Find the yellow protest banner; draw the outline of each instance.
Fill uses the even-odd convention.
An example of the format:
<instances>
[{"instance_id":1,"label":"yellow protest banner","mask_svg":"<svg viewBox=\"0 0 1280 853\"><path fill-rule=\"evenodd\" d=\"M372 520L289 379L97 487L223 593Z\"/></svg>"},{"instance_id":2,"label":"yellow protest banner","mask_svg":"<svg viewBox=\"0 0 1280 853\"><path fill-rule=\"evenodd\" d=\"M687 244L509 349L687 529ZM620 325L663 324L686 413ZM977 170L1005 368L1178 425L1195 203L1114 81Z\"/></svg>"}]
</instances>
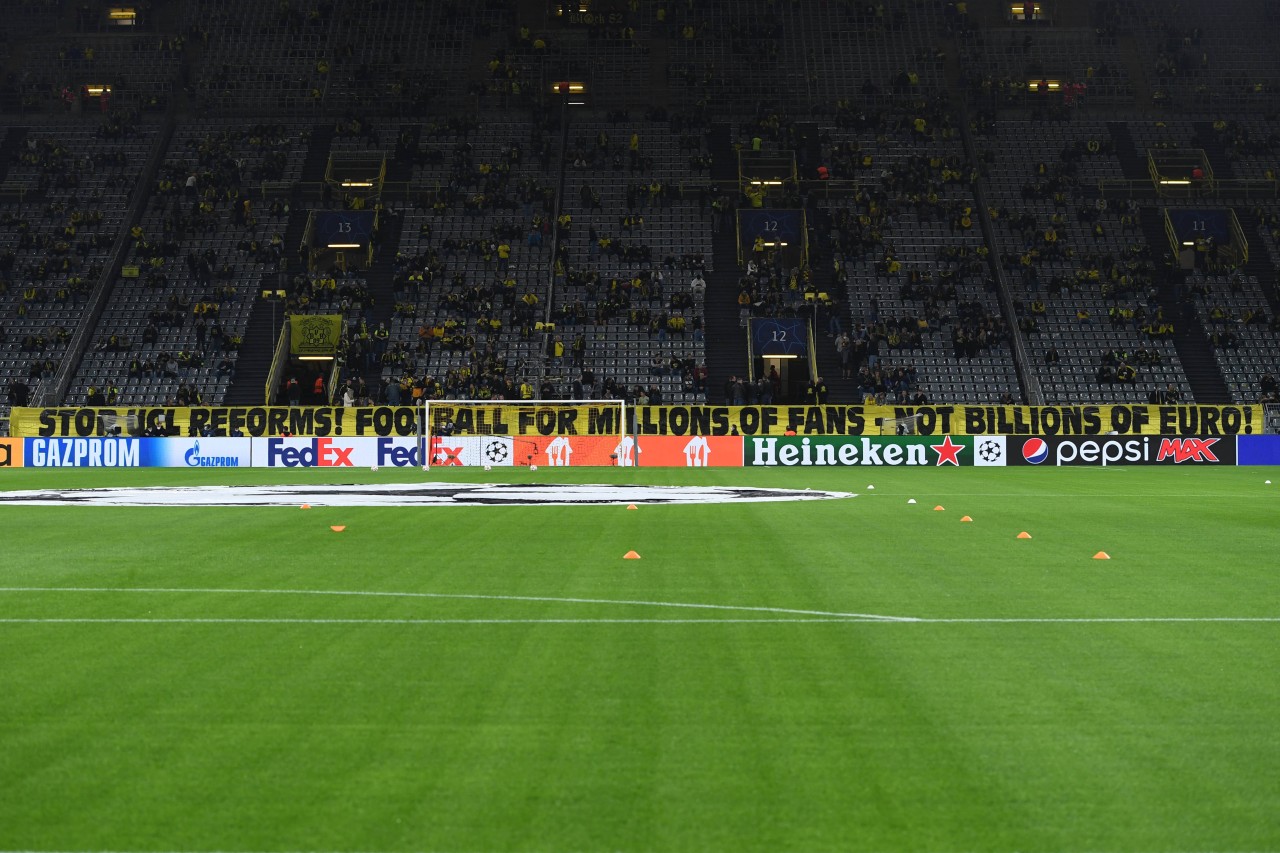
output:
<instances>
[{"instance_id":1,"label":"yellow protest banner","mask_svg":"<svg viewBox=\"0 0 1280 853\"><path fill-rule=\"evenodd\" d=\"M939 406L903 407L848 405L792 406L641 406L627 409L627 431L637 435L876 435L894 432L894 425L908 418L915 434L928 435L1170 435L1221 436L1264 433L1262 407L1250 405L1202 406L1166 406L1140 404L1071 406ZM385 407L299 407L13 408L10 418L10 435L28 437L75 437L103 435L103 415L129 418L141 433L198 436L416 436L420 410L411 406ZM433 432L447 421L453 434L540 435L618 435L617 409L612 406L541 406L516 403L431 403Z\"/></svg>"}]
</instances>

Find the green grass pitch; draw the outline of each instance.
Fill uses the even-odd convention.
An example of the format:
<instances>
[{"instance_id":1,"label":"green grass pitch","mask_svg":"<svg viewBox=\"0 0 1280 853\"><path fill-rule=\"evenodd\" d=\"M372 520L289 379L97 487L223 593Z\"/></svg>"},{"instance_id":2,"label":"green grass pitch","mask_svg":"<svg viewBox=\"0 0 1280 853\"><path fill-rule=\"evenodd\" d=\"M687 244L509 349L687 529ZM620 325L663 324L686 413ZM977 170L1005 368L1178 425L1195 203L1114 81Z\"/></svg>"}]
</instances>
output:
<instances>
[{"instance_id":1,"label":"green grass pitch","mask_svg":"<svg viewBox=\"0 0 1280 853\"><path fill-rule=\"evenodd\" d=\"M1280 578L1276 524L1280 478L1267 468L1130 469L558 470L453 473L273 471L3 472L0 488L437 479L775 486L856 491L852 500L703 506L447 508L0 508L0 851L371 851L1280 851ZM811 614L909 617L897 621Z\"/></svg>"}]
</instances>

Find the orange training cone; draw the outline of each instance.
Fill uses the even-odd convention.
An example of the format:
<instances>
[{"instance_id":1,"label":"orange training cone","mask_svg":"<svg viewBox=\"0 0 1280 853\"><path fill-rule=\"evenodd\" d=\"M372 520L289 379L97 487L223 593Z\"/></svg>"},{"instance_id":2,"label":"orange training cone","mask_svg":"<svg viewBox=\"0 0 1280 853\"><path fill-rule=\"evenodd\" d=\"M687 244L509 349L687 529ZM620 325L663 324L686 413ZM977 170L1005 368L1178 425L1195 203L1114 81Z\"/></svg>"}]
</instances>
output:
<instances>
[{"instance_id":1,"label":"orange training cone","mask_svg":"<svg viewBox=\"0 0 1280 853\"><path fill-rule=\"evenodd\" d=\"M638 509L637 505L633 504L629 504L627 507L627 510L636 510Z\"/></svg>"},{"instance_id":2,"label":"orange training cone","mask_svg":"<svg viewBox=\"0 0 1280 853\"><path fill-rule=\"evenodd\" d=\"M623 559L633 559L637 560L642 558L640 556L635 550L630 550L624 555Z\"/></svg>"},{"instance_id":3,"label":"orange training cone","mask_svg":"<svg viewBox=\"0 0 1280 853\"><path fill-rule=\"evenodd\" d=\"M966 515L967 516L963 516L960 520L962 522L972 522L973 520L971 517Z\"/></svg>"},{"instance_id":4,"label":"orange training cone","mask_svg":"<svg viewBox=\"0 0 1280 853\"><path fill-rule=\"evenodd\" d=\"M1028 532L1024 531L1018 534L1016 538L1021 539L1032 539L1031 535Z\"/></svg>"},{"instance_id":5,"label":"orange training cone","mask_svg":"<svg viewBox=\"0 0 1280 853\"><path fill-rule=\"evenodd\" d=\"M310 504L306 503L303 503L300 507L300 508L305 510L311 508Z\"/></svg>"},{"instance_id":6,"label":"orange training cone","mask_svg":"<svg viewBox=\"0 0 1280 853\"><path fill-rule=\"evenodd\" d=\"M944 511L944 507L940 505L938 505L934 507L934 511Z\"/></svg>"},{"instance_id":7,"label":"orange training cone","mask_svg":"<svg viewBox=\"0 0 1280 853\"><path fill-rule=\"evenodd\" d=\"M346 527L345 525L333 525L330 529L335 532L341 532L345 531Z\"/></svg>"},{"instance_id":8,"label":"orange training cone","mask_svg":"<svg viewBox=\"0 0 1280 853\"><path fill-rule=\"evenodd\" d=\"M1093 555L1093 559L1098 560L1108 560L1112 558L1104 551L1100 551Z\"/></svg>"}]
</instances>

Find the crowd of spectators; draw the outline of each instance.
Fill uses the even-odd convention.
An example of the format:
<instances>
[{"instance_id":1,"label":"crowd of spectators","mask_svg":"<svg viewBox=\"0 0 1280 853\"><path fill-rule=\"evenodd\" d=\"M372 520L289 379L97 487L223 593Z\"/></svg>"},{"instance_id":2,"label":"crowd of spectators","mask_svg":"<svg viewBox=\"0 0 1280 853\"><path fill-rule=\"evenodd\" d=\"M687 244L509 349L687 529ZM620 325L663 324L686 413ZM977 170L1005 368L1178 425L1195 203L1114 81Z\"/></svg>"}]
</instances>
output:
<instances>
[{"instance_id":1,"label":"crowd of spectators","mask_svg":"<svg viewBox=\"0 0 1280 853\"><path fill-rule=\"evenodd\" d=\"M518 110L527 133L512 134L498 152L486 143L479 115L436 110L391 133L354 111L336 119L335 135L375 151L395 146L395 157L439 181L418 181L408 203L416 232L394 261L392 305L377 305L367 279L338 268L302 273L283 237L295 201L262 199L254 185L293 179L287 168L310 143L310 130L270 120L176 136L149 190L145 219L127 232L127 261L157 301L141 336L103 327L90 351L130 356L128 376L191 380L182 398L202 393L191 371L212 366L231 376L244 332L223 314L241 300L255 268L288 269L287 311L337 311L347 318L341 353L357 400L391 401L433 396L525 397L569 393L569 383L635 400L662 399L672 377L684 392L700 392L702 361L661 347L671 341L703 341L709 257L672 250L653 229L667 209L693 200L668 169L696 179L698 214L708 224L729 222L734 207L766 204L762 191L739 196L708 186L710 119L742 65L793 71L796 9L767 2L714 14L696 4L633 3L634 21L574 38L519 24L464 84L478 108ZM958 363L1003 355L1013 332L996 306L993 262L1015 284L1019 334L1036 335L1056 310L1082 326L1135 333L1152 346L1105 351L1098 359L1098 381L1134 384L1179 330L1157 290L1165 272L1142 236L1136 203L1112 200L1110 208L1094 205L1086 159L1119 157L1110 137L1081 138L1060 151L1045 150L1013 198L979 209L974 187L989 177L997 149L966 157L956 110L929 85L946 57L936 44L894 60L830 105L769 106L737 116L736 135L742 150L792 152L802 147L801 111L820 118L822 176L849 183L848 201L822 202L821 269L763 246L750 247L733 295L742 316L813 316L838 351L843 375L860 396L901 402L921 397L922 357L936 343ZM104 260L119 233L104 210L104 191L129 189L139 174L138 160L117 146L137 134L138 114L107 109L97 134L104 145L80 152L53 133L30 133L15 156L42 202L0 211L0 227L16 237L0 247L0 285L12 292L18 319L75 309L104 274ZM563 130L552 110L525 121L541 66L572 55L578 42L605 42L637 59L649 37L670 40L673 113L661 107L606 112L606 128ZM300 41L284 65L298 68L318 106L341 75L364 89L389 83L398 103L411 101L423 67L398 52L382 64L365 62L358 35L343 35L331 17L350 13L324 1L249 8L241 27L264 25L263 42ZM930 11L841 0L831 14L907 41L920 21L942 22L976 66L963 69L970 91L1010 104L1026 96L1027 74L1008 74L1005 61L975 61L982 36L962 3L930 4ZM611 345L603 326L654 344L643 358L654 383L582 376L589 361ZM1219 304L1203 293L1212 346L1237 349L1242 325L1276 328L1277 316L1260 305ZM1163 30L1153 66L1158 77L1185 77L1204 65L1198 27ZM30 378L49 378L71 333L64 324L27 325L16 338L32 360ZM219 47L238 26L225 9L206 24L158 40L165 58L196 61L190 46ZM1214 124L1214 139L1232 158L1268 156L1280 136L1227 118ZM248 73L220 56L201 63L189 91L221 102L241 89ZM1114 25L1107 25L1076 70L1090 89L1125 76L1110 63ZM1029 32L998 47L1026 67L1043 62L1055 37ZM463 44L483 15L449 2L447 33ZM908 237L920 225L938 238L934 256L923 259ZM553 289L516 259L546 253ZM65 70L85 64L89 42L66 41ZM897 293L886 310L864 283L871 275ZM1280 236L1280 219L1262 207L1254 213L1264 232ZM796 186L769 196L768 204L805 205ZM981 148L991 115L978 112L969 129ZM699 50L736 56L731 66L696 59ZM107 398L120 377L92 387ZM675 162L658 153L663 144L680 151ZM982 226L999 228L989 244ZM553 375L549 388L533 376Z\"/></svg>"}]
</instances>

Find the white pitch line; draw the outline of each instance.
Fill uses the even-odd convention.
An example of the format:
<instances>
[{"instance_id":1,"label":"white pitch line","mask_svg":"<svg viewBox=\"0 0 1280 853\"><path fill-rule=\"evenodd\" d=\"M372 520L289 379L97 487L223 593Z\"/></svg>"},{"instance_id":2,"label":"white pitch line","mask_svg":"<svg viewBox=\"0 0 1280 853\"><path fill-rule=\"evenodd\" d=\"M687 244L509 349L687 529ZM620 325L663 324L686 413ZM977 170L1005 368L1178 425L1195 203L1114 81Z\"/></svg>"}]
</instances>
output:
<instances>
[{"instance_id":1,"label":"white pitch line","mask_svg":"<svg viewBox=\"0 0 1280 853\"><path fill-rule=\"evenodd\" d=\"M784 616L803 616L808 618L735 619L507 618L370 619L264 618L131 618L127 617L41 618L0 618L0 624L55 624L60 623L119 624L386 624L390 625L475 624L694 624L723 622L745 624L770 622L835 624L840 623L985 624L1089 624L1280 623L1280 617L996 617L949 618L910 617L811 610L676 602L469 594L399 592L262 589L178 588L12 587L0 587L0 593L48 592L165 594L254 594L456 599L618 605L702 609L721 611L775 613Z\"/></svg>"},{"instance_id":2,"label":"white pitch line","mask_svg":"<svg viewBox=\"0 0 1280 853\"><path fill-rule=\"evenodd\" d=\"M1280 623L1280 617L1101 617L951 618L886 619L881 617L727 618L466 618L396 619L249 617L0 617L0 624L74 624L287 625L388 625L411 626L450 625L504 625L671 624L675 625L716 624L909 624L925 625L1094 624Z\"/></svg>"},{"instance_id":3,"label":"white pitch line","mask_svg":"<svg viewBox=\"0 0 1280 853\"><path fill-rule=\"evenodd\" d=\"M921 624L1034 624L1038 623L1057 624L1158 623L1162 624L1179 623L1280 623L1280 617L1011 617L1007 618L993 617L989 618L917 618L909 621Z\"/></svg>"},{"instance_id":4,"label":"white pitch line","mask_svg":"<svg viewBox=\"0 0 1280 853\"><path fill-rule=\"evenodd\" d=\"M190 850L182 851L164 851L80 850L76 851L60 850L0 850L0 853L266 853L266 851L194 851ZM1176 848L1168 853L1279 853L1275 850L1253 849L1240 851L1224 850L1180 850ZM272 851L272 853L372 853L372 851ZM426 851L413 851L413 853L426 853ZM381 853L389 853L387 850Z\"/></svg>"},{"instance_id":5,"label":"white pitch line","mask_svg":"<svg viewBox=\"0 0 1280 853\"><path fill-rule=\"evenodd\" d=\"M689 618L653 619L599 618L595 619L547 618L401 619L237 618L203 618L57 617L53 618L0 618L0 624L221 624L276 625L300 624L313 625L510 625L573 624L785 624L872 622L878 623L888 621L883 619L821 618L718 618L695 619Z\"/></svg>"},{"instance_id":6,"label":"white pitch line","mask_svg":"<svg viewBox=\"0 0 1280 853\"><path fill-rule=\"evenodd\" d=\"M1093 492L1082 491L1069 493L948 493L937 498L941 500L962 497L1025 499L1038 498L1056 499L1090 497L1101 495L1120 498L1141 498L1172 501L1213 499L1220 498L1225 499L1258 500L1258 494L1180 494L1174 495L1153 492L1147 493L1135 493ZM919 494L919 491L904 490L899 492L886 491L879 493L880 497L898 497Z\"/></svg>"},{"instance_id":7,"label":"white pitch line","mask_svg":"<svg viewBox=\"0 0 1280 853\"><path fill-rule=\"evenodd\" d=\"M834 618L842 620L857 619L872 621L914 621L911 617L754 606L743 606L697 603L534 596L402 592L277 589L161 588L20 587L0 587L0 593L13 592L135 593L140 594L260 594L445 599L613 605L701 609L725 611L770 613Z\"/></svg>"},{"instance_id":8,"label":"white pitch line","mask_svg":"<svg viewBox=\"0 0 1280 853\"><path fill-rule=\"evenodd\" d=\"M0 850L0 853L266 853L266 851L194 851L190 850L180 851L149 851L97 850ZM1182 850L1175 848L1168 853L1280 853L1272 849L1248 849L1239 851L1214 849L1210 850ZM372 851L273 851L270 853L372 853ZM425 851L413 851L413 853L428 853ZM380 853L389 853L387 850Z\"/></svg>"}]
</instances>

